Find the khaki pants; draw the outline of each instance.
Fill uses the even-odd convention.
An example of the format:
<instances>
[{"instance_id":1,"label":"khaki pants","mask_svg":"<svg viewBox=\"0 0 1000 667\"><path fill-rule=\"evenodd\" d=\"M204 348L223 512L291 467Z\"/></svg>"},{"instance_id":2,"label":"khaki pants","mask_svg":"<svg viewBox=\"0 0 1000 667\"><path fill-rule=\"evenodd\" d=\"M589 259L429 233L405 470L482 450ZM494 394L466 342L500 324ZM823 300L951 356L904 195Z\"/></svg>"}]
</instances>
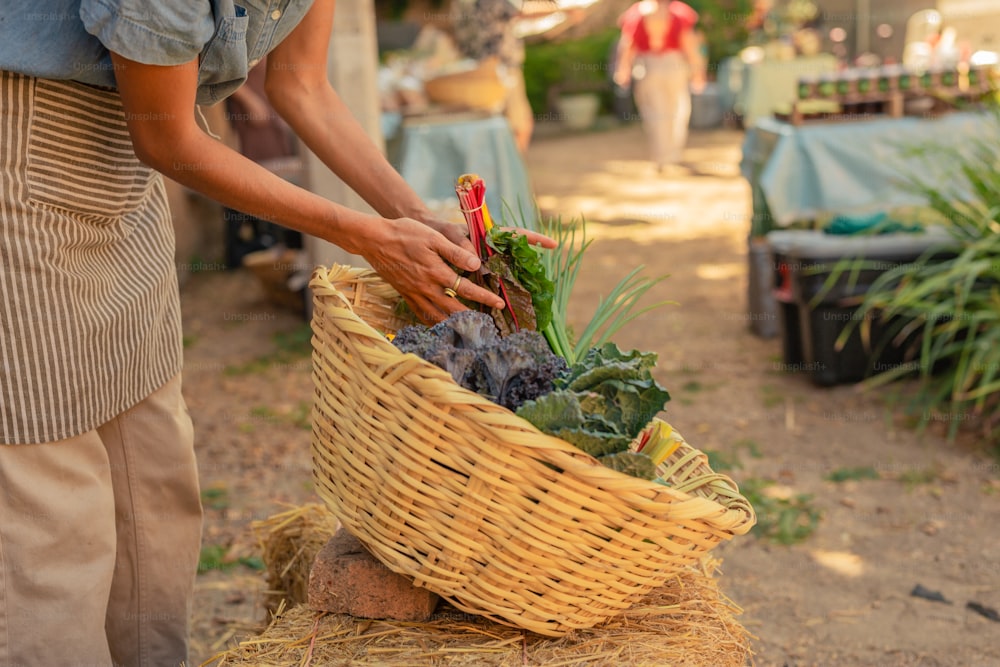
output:
<instances>
[{"instance_id":1,"label":"khaki pants","mask_svg":"<svg viewBox=\"0 0 1000 667\"><path fill-rule=\"evenodd\" d=\"M41 444L0 446L0 666L63 667L78 666L173 667L187 660L189 619L200 544L201 509L191 423L181 393L179 374L139 404L92 431L62 441Z\"/></svg>"}]
</instances>

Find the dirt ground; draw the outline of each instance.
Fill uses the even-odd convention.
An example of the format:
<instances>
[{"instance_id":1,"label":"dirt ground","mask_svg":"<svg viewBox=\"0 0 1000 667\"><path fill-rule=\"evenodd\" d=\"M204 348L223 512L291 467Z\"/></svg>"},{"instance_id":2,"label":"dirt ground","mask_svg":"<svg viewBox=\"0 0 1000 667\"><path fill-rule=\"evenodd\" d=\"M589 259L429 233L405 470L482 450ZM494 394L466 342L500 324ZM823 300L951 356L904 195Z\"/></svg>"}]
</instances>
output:
<instances>
[{"instance_id":1,"label":"dirt ground","mask_svg":"<svg viewBox=\"0 0 1000 667\"><path fill-rule=\"evenodd\" d=\"M969 601L1000 609L1000 461L969 433L950 445L938 431L921 436L888 406L886 395L860 392L856 386L821 388L783 367L780 339L760 340L748 330L746 253L750 203L749 187L738 172L742 134L734 129L695 133L684 156L689 168L667 176L655 175L646 160L642 130L634 126L571 136L540 136L529 151L527 165L542 210L570 217L585 216L594 242L574 297L575 317L583 319L612 282L638 264L671 276L650 296L679 302L633 323L616 337L620 345L659 353L658 378L673 394L665 416L695 446L711 453L717 464L747 489L769 484L761 519L775 519L789 506L816 513L815 532L789 546L755 535L736 538L713 552L723 559L721 589L745 610L741 620L755 636L755 664L763 666L1000 666L1000 625L967 607ZM195 421L206 507L205 546L226 556L198 579L192 663L198 665L261 625L263 576L252 567L256 551L249 523L296 504L315 501L310 480L308 413L311 389L304 319L265 302L256 281L245 272L206 271L193 275L182 292L186 340L185 394ZM910 595L916 585L942 593L947 603ZM834 472L857 478L835 483L826 478Z\"/></svg>"}]
</instances>

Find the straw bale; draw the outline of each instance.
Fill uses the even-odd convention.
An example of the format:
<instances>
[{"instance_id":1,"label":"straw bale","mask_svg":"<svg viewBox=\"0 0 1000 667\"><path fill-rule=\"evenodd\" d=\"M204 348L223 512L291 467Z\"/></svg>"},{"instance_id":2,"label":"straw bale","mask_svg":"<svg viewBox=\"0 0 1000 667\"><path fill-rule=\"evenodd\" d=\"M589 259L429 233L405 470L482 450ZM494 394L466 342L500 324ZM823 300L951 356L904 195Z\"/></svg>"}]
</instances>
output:
<instances>
[{"instance_id":1,"label":"straw bale","mask_svg":"<svg viewBox=\"0 0 1000 667\"><path fill-rule=\"evenodd\" d=\"M594 628L574 632L556 640L498 624L442 604L433 618L425 623L367 620L313 611L303 604L282 611L261 635L244 639L239 645L210 659L203 667L378 665L389 667L415 667L447 665L457 667L504 667L517 665L576 666L742 667L751 656L750 635L735 617L742 611L720 592L715 574L719 561L706 559L698 568L688 568L632 608Z\"/></svg>"},{"instance_id":2,"label":"straw bale","mask_svg":"<svg viewBox=\"0 0 1000 667\"><path fill-rule=\"evenodd\" d=\"M265 606L269 619L284 601L290 606L307 602L309 575L316 556L338 529L339 523L325 505L313 503L294 507L263 520L253 522L251 526L261 551L266 570L266 579L269 588L265 593Z\"/></svg>"}]
</instances>

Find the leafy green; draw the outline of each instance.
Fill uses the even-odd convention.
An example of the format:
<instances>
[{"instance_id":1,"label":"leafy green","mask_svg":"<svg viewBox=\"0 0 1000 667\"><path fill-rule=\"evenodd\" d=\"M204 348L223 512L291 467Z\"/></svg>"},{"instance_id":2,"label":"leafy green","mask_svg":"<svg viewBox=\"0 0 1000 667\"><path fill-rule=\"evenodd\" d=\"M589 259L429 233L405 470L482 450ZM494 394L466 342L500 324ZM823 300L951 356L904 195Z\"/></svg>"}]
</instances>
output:
<instances>
[{"instance_id":1,"label":"leafy green","mask_svg":"<svg viewBox=\"0 0 1000 667\"><path fill-rule=\"evenodd\" d=\"M583 427L584 415L579 399L574 393L564 390L556 390L525 403L517 410L517 414L544 432L552 433L565 428L571 429Z\"/></svg>"},{"instance_id":2,"label":"leafy green","mask_svg":"<svg viewBox=\"0 0 1000 667\"><path fill-rule=\"evenodd\" d=\"M655 367L657 357L655 353L635 351L623 352L613 343L608 343L600 347L589 350L582 360L571 367L568 373L556 379L556 386L576 392L588 392L601 398L588 398L585 413L594 416L599 416L616 426L617 431L633 437L656 416L670 399L669 393L654 380L650 370Z\"/></svg>"},{"instance_id":3,"label":"leafy green","mask_svg":"<svg viewBox=\"0 0 1000 667\"><path fill-rule=\"evenodd\" d=\"M533 401L527 401L517 411L518 415L530 422L542 431L561 439L596 457L627 450L632 438L622 433L615 423L602 419L599 415L587 413L581 403L581 395L567 390L557 390L544 395ZM604 408L604 400L599 407Z\"/></svg>"},{"instance_id":4,"label":"leafy green","mask_svg":"<svg viewBox=\"0 0 1000 667\"><path fill-rule=\"evenodd\" d=\"M490 245L503 257L512 260L509 266L515 280L530 293L534 310L535 328L541 332L551 323L553 302L555 294L555 284L547 275L545 266L538 251L530 245L526 236L509 231L494 231L489 238Z\"/></svg>"},{"instance_id":5,"label":"leafy green","mask_svg":"<svg viewBox=\"0 0 1000 667\"><path fill-rule=\"evenodd\" d=\"M648 375L648 370L655 367L658 356L654 353L635 350L626 353L622 352L615 343L607 343L599 348L591 348L584 357L571 367L569 373L559 379L559 385L564 386L574 391L586 391L592 389L608 379L618 379L622 380L642 378Z\"/></svg>"},{"instance_id":6,"label":"leafy green","mask_svg":"<svg viewBox=\"0 0 1000 667\"><path fill-rule=\"evenodd\" d=\"M513 411L524 402L554 390L554 379L567 370L564 359L553 353L542 335L536 331L520 331L501 338L494 321L489 314L471 310L457 312L430 328L419 325L403 327L391 342L401 351L415 354L449 372L456 383L487 397L492 401Z\"/></svg>"},{"instance_id":7,"label":"leafy green","mask_svg":"<svg viewBox=\"0 0 1000 667\"><path fill-rule=\"evenodd\" d=\"M564 223L558 218L540 222L540 214L536 209L534 218L526 217L523 211L511 212L509 219L515 226L541 232L556 240L557 247L540 255L546 273L554 282L554 292L552 307L552 319L547 326L538 328L545 336L553 351L572 365L592 348L601 346L610 341L613 335L625 325L653 309L676 302L662 300L640 308L639 302L647 292L668 276L652 278L641 275L644 266L635 267L615 285L607 296L600 299L589 321L578 336L572 334L568 317L570 297L581 268L585 252L592 242L586 238L585 221ZM577 231L581 237L577 243Z\"/></svg>"},{"instance_id":8,"label":"leafy green","mask_svg":"<svg viewBox=\"0 0 1000 667\"><path fill-rule=\"evenodd\" d=\"M607 467L632 476L653 481L657 476L656 467L651 458L644 453L625 451L599 457L599 461Z\"/></svg>"},{"instance_id":9,"label":"leafy green","mask_svg":"<svg viewBox=\"0 0 1000 667\"><path fill-rule=\"evenodd\" d=\"M505 336L520 330L537 330L536 317L531 293L516 280L512 266L513 260L509 255L493 254L480 270L482 286L501 296L508 306L501 309L491 309L490 314L501 334Z\"/></svg>"},{"instance_id":10,"label":"leafy green","mask_svg":"<svg viewBox=\"0 0 1000 667\"><path fill-rule=\"evenodd\" d=\"M626 451L630 444L663 408L670 394L650 375L656 361L656 354L636 352L624 352L611 343L587 352L581 361L556 379L557 390L524 404L517 413L542 431L563 439L595 457Z\"/></svg>"},{"instance_id":11,"label":"leafy green","mask_svg":"<svg viewBox=\"0 0 1000 667\"><path fill-rule=\"evenodd\" d=\"M609 404L608 417L617 423L621 424L624 431L634 437L662 410L669 397L669 393L661 387L651 377L632 381L609 381L602 386L601 391Z\"/></svg>"},{"instance_id":12,"label":"leafy green","mask_svg":"<svg viewBox=\"0 0 1000 667\"><path fill-rule=\"evenodd\" d=\"M557 430L553 435L573 445L594 457L600 457L614 453L627 451L632 439L623 435L612 433L606 433L588 430L584 428L568 429Z\"/></svg>"}]
</instances>

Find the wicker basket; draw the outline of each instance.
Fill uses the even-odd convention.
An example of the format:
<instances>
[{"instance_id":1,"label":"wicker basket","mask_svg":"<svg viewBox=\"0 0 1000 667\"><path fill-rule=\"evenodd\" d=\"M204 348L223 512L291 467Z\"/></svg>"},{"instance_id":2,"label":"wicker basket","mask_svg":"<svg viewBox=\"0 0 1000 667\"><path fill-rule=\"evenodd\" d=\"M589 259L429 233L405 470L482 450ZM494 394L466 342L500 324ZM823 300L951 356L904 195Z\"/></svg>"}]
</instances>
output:
<instances>
[{"instance_id":1,"label":"wicker basket","mask_svg":"<svg viewBox=\"0 0 1000 667\"><path fill-rule=\"evenodd\" d=\"M546 435L506 409L457 385L446 371L393 347L383 335L407 323L396 316L397 294L370 270L336 266L315 271L310 285L314 295L313 376L316 390L313 423L313 459L318 493L342 523L388 567L448 600L460 609L544 635L560 636L574 629L590 627L625 610L646 593L662 584L681 568L696 562L721 541L747 532L755 521L753 509L729 478L712 472L703 453L684 445L664 465L672 488L612 471L569 443Z\"/></svg>"},{"instance_id":2,"label":"wicker basket","mask_svg":"<svg viewBox=\"0 0 1000 667\"><path fill-rule=\"evenodd\" d=\"M507 91L497 71L498 61L495 57L485 59L475 69L439 76L424 82L424 90L429 100L437 104L452 108L480 110L494 112L502 110Z\"/></svg>"}]
</instances>

